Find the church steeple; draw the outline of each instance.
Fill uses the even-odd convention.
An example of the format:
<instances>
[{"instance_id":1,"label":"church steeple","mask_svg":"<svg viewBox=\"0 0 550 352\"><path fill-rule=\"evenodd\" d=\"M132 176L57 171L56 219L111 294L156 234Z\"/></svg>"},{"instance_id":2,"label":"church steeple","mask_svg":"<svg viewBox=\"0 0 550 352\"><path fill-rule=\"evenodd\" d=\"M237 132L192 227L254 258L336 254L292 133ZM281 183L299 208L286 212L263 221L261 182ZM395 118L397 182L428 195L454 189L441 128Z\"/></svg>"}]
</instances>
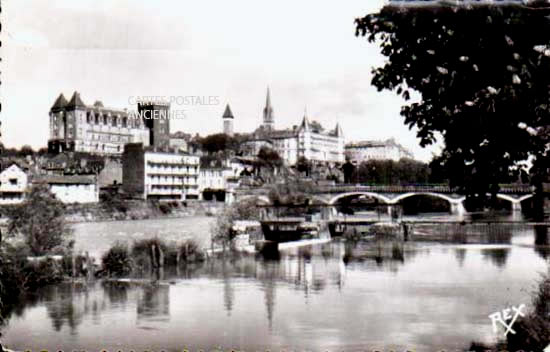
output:
<instances>
[{"instance_id":1,"label":"church steeple","mask_svg":"<svg viewBox=\"0 0 550 352\"><path fill-rule=\"evenodd\" d=\"M304 109L304 114L302 122L300 126L305 131L309 131L310 127L309 118L308 120L307 111L307 105Z\"/></svg>"},{"instance_id":2,"label":"church steeple","mask_svg":"<svg viewBox=\"0 0 550 352\"><path fill-rule=\"evenodd\" d=\"M263 111L263 127L270 130L273 129L274 125L273 109L271 105L270 92L269 86L267 89L266 104Z\"/></svg>"},{"instance_id":3,"label":"church steeple","mask_svg":"<svg viewBox=\"0 0 550 352\"><path fill-rule=\"evenodd\" d=\"M338 121L337 123L334 131L335 135L335 136L339 137L343 137L343 132L339 123Z\"/></svg>"}]
</instances>

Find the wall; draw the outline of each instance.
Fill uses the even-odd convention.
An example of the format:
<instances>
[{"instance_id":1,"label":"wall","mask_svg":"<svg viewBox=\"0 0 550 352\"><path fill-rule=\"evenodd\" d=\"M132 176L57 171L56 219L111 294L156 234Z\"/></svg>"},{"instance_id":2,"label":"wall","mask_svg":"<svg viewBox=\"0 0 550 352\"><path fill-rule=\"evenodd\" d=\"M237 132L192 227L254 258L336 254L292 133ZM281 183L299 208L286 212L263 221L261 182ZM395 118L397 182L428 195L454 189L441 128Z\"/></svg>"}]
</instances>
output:
<instances>
[{"instance_id":1,"label":"wall","mask_svg":"<svg viewBox=\"0 0 550 352\"><path fill-rule=\"evenodd\" d=\"M99 188L107 186L112 185L116 182L117 184L121 184L123 181L123 172L122 163L123 162L111 159L106 159L104 167L98 175L98 184Z\"/></svg>"},{"instance_id":2,"label":"wall","mask_svg":"<svg viewBox=\"0 0 550 352\"><path fill-rule=\"evenodd\" d=\"M129 194L138 197L144 198L144 188L145 190L144 177L145 159L141 144L127 144L122 157L123 179L123 190Z\"/></svg>"}]
</instances>

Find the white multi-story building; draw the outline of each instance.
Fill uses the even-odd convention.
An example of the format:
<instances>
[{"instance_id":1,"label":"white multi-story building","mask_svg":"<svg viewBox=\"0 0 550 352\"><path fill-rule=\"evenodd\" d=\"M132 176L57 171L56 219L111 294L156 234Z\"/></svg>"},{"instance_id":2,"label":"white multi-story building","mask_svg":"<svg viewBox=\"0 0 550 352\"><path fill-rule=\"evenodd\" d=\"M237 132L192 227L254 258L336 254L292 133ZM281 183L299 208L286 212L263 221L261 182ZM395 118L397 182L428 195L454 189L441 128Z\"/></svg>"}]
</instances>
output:
<instances>
[{"instance_id":1,"label":"white multi-story building","mask_svg":"<svg viewBox=\"0 0 550 352\"><path fill-rule=\"evenodd\" d=\"M219 167L202 167L200 171L199 182L199 191L201 195L206 191L216 192L221 191L227 194L232 193L235 187L237 187L239 178L243 170L247 167L241 163L236 159L225 162L223 166Z\"/></svg>"},{"instance_id":2,"label":"white multi-story building","mask_svg":"<svg viewBox=\"0 0 550 352\"><path fill-rule=\"evenodd\" d=\"M22 202L25 196L25 192L27 188L28 180L27 174L16 164L13 164L0 173L0 204L17 204Z\"/></svg>"},{"instance_id":3,"label":"white multi-story building","mask_svg":"<svg viewBox=\"0 0 550 352\"><path fill-rule=\"evenodd\" d=\"M370 160L392 160L397 161L403 158L413 159L413 154L398 143L393 138L385 141L363 141L346 144L345 151L346 156L351 160L359 163Z\"/></svg>"},{"instance_id":4,"label":"white multi-story building","mask_svg":"<svg viewBox=\"0 0 550 352\"><path fill-rule=\"evenodd\" d=\"M166 149L162 150L144 146L140 143L135 144L126 144L122 158L123 168L123 189L130 194L143 199L170 200L182 201L188 199L197 199L199 195L199 157L195 155L184 154Z\"/></svg>"},{"instance_id":5,"label":"white multi-story building","mask_svg":"<svg viewBox=\"0 0 550 352\"><path fill-rule=\"evenodd\" d=\"M36 184L41 183L48 185L50 192L54 194L60 201L66 204L79 203L97 203L99 200L99 189L95 177L91 176L81 176L77 175L73 176L47 175L35 177L32 182Z\"/></svg>"}]
</instances>

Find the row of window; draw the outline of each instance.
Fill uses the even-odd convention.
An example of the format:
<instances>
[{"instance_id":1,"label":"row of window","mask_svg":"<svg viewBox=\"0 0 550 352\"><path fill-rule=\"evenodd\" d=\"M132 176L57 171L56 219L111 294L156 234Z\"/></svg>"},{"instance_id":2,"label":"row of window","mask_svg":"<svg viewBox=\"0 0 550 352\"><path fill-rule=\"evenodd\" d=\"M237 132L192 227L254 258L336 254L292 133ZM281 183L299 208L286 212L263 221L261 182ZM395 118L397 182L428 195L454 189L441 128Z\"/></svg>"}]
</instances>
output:
<instances>
[{"instance_id":1,"label":"row of window","mask_svg":"<svg viewBox=\"0 0 550 352\"><path fill-rule=\"evenodd\" d=\"M90 111L86 113L86 121L88 124L103 125L109 125L113 127L120 127L127 128L125 127L136 128L142 128L142 123L140 119L128 118L127 116L123 116L117 115L113 116L106 114L95 114Z\"/></svg>"}]
</instances>

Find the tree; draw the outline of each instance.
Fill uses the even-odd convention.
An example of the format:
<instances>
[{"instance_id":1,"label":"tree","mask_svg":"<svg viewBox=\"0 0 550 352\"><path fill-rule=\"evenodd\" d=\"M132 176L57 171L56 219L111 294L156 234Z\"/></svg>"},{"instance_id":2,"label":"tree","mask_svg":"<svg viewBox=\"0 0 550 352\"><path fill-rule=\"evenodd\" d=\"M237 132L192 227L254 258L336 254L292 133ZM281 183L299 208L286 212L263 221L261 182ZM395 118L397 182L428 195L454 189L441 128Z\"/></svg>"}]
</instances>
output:
<instances>
[{"instance_id":1,"label":"tree","mask_svg":"<svg viewBox=\"0 0 550 352\"><path fill-rule=\"evenodd\" d=\"M224 151L231 150L236 151L238 148L238 142L235 137L232 137L227 134L220 133L214 134L199 139L201 145L203 149L209 153L215 153L220 151Z\"/></svg>"},{"instance_id":2,"label":"tree","mask_svg":"<svg viewBox=\"0 0 550 352\"><path fill-rule=\"evenodd\" d=\"M308 159L303 156L300 156L297 161L296 166L297 171L305 173L305 174L307 178L310 174L311 170L311 163Z\"/></svg>"},{"instance_id":3,"label":"tree","mask_svg":"<svg viewBox=\"0 0 550 352\"><path fill-rule=\"evenodd\" d=\"M343 164L342 169L342 170L344 174L344 183L348 184L352 182L352 177L355 170L355 166L353 165L349 159Z\"/></svg>"},{"instance_id":4,"label":"tree","mask_svg":"<svg viewBox=\"0 0 550 352\"><path fill-rule=\"evenodd\" d=\"M32 254L37 255L41 255L48 254L57 247L71 248L73 243L69 240L72 230L66 223L64 218L65 212L63 203L57 199L49 190L46 184L38 184L32 186L26 195L25 201L11 210L8 215L9 216L8 231L10 235L22 235Z\"/></svg>"},{"instance_id":5,"label":"tree","mask_svg":"<svg viewBox=\"0 0 550 352\"><path fill-rule=\"evenodd\" d=\"M282 159L276 151L270 148L264 146L260 150L258 154L258 158L262 160L265 163L275 168L281 166L283 162Z\"/></svg>"},{"instance_id":6,"label":"tree","mask_svg":"<svg viewBox=\"0 0 550 352\"><path fill-rule=\"evenodd\" d=\"M410 128L416 127L421 147L434 143L438 135L442 136L445 146L440 162L448 168L451 186L457 186L470 198L476 198L482 203L486 203L486 194L491 193L495 199L500 183L516 179L520 169L527 167L526 160L531 158L536 163L547 157L545 147L549 140L545 128L550 118L550 21L547 17L550 13L550 8L535 2L527 6L509 3L505 5L444 5L408 7L386 6L379 12L356 20L356 35L367 36L370 42L378 42L382 53L388 60L384 65L373 70L372 84L380 90L393 90L407 101L401 112ZM420 101L410 103L412 89L420 94Z\"/></svg>"},{"instance_id":7,"label":"tree","mask_svg":"<svg viewBox=\"0 0 550 352\"><path fill-rule=\"evenodd\" d=\"M27 145L23 145L20 150L20 154L21 156L34 155L34 151L31 146Z\"/></svg>"}]
</instances>

